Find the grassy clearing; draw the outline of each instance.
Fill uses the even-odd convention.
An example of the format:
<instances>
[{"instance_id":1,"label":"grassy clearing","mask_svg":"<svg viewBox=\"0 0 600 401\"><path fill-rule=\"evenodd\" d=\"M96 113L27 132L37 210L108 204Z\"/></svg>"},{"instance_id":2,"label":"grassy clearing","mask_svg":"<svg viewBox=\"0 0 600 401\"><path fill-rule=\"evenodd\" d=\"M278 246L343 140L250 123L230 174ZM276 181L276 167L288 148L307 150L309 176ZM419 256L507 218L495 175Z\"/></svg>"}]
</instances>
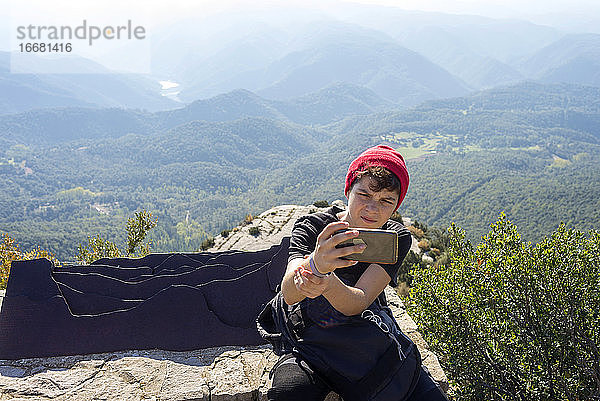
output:
<instances>
[{"instance_id":1,"label":"grassy clearing","mask_svg":"<svg viewBox=\"0 0 600 401\"><path fill-rule=\"evenodd\" d=\"M396 148L406 159L414 159L433 154L439 151L438 146L442 140L448 139L452 140L456 140L457 136L450 134L441 134L439 131L434 133L424 134L413 132L401 131L403 132L394 132L379 136L381 140L397 145ZM452 150L466 152L474 152L486 150L497 150L528 151L535 152L543 149L538 145L526 147L494 148L486 148L476 145L467 145L459 147L453 147ZM560 167L564 167L565 163L558 160L556 166ZM567 159L566 163L571 163Z\"/></svg>"},{"instance_id":2,"label":"grassy clearing","mask_svg":"<svg viewBox=\"0 0 600 401\"><path fill-rule=\"evenodd\" d=\"M550 167L555 167L562 168L572 164L572 163L570 160L561 158L555 155L553 155L553 161Z\"/></svg>"},{"instance_id":3,"label":"grassy clearing","mask_svg":"<svg viewBox=\"0 0 600 401\"><path fill-rule=\"evenodd\" d=\"M427 151L421 148L422 147L417 148L411 147L402 147L396 149L402 154L406 161L407 160L418 158L424 155L432 153L431 151Z\"/></svg>"},{"instance_id":4,"label":"grassy clearing","mask_svg":"<svg viewBox=\"0 0 600 401\"><path fill-rule=\"evenodd\" d=\"M379 137L383 140L399 145L396 149L403 155L405 159L415 159L430 154L435 153L438 145L441 140L446 138L448 136L441 135L438 131L434 134L421 134L414 132L397 132Z\"/></svg>"}]
</instances>

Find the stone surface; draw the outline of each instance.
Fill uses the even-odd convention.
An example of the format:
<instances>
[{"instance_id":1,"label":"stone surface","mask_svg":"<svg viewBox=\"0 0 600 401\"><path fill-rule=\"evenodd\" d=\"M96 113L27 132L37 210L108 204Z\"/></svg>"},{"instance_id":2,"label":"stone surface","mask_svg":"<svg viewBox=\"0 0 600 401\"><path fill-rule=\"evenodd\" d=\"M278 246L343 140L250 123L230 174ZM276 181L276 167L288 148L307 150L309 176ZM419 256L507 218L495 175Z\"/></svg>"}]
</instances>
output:
<instances>
[{"instance_id":1,"label":"stone surface","mask_svg":"<svg viewBox=\"0 0 600 401\"><path fill-rule=\"evenodd\" d=\"M319 208L312 206L283 205L268 210L257 216L255 216L249 224L235 227L226 238L221 235L216 236L214 246L208 251L219 251L234 250L255 251L269 248L269 247L280 243L282 238L290 235L294 224L297 218L309 213L326 210L326 208ZM254 235L250 234L251 228L258 229L258 234Z\"/></svg>"},{"instance_id":2,"label":"stone surface","mask_svg":"<svg viewBox=\"0 0 600 401\"><path fill-rule=\"evenodd\" d=\"M128 351L124 352L76 356L26 359L12 361L0 360L0 400L175 400L180 401L203 400L228 400L245 401L266 400L266 392L270 386L269 371L278 359L269 346L253 347L224 347L184 352L173 352L161 350ZM434 378L443 388L447 389L447 380L434 354L427 350L425 342L417 331L416 325L406 313L404 306L394 290L388 287L386 293L389 303L402 328L419 346L425 364ZM339 401L339 397L333 393L328 397L328 401Z\"/></svg>"},{"instance_id":3,"label":"stone surface","mask_svg":"<svg viewBox=\"0 0 600 401\"><path fill-rule=\"evenodd\" d=\"M270 385L269 372L277 360L269 346L253 347L222 347L183 352L176 352L160 350L129 351L113 353L60 357L24 359L11 361L0 359L0 400L76 400L143 400L206 401L227 400L246 401L266 400L266 393ZM295 219L301 215L319 210L313 206L300 206L286 205L269 210L254 218L250 224L233 230L227 238L217 237L212 250L260 250L280 242L282 237L290 234ZM447 379L435 355L427 349L427 345L394 289L389 286L386 290L386 297L403 331L415 341L421 352L424 364L442 388L448 389ZM259 228L259 234L253 237L248 230L254 226ZM331 392L327 401L339 401L339 397ZM0 303L5 292L0 291Z\"/></svg>"},{"instance_id":4,"label":"stone surface","mask_svg":"<svg viewBox=\"0 0 600 401\"><path fill-rule=\"evenodd\" d=\"M252 400L266 388L269 371L277 358L267 346L250 348L225 347L185 352L172 352L159 350L135 351L77 356L0 361L0 400L16 399L31 400L203 400Z\"/></svg>"}]
</instances>

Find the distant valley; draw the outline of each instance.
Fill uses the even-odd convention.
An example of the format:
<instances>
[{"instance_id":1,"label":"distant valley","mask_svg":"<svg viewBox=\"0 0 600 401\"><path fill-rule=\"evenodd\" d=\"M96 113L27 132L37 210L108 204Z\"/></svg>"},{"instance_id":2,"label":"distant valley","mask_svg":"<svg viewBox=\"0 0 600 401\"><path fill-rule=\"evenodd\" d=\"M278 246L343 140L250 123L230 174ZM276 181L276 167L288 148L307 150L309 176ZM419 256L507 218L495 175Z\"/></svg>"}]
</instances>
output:
<instances>
[{"instance_id":1,"label":"distant valley","mask_svg":"<svg viewBox=\"0 0 600 401\"><path fill-rule=\"evenodd\" d=\"M402 10L389 7L346 3L334 12L282 6L191 18L156 27L153 33L151 74L115 74L102 65L80 57L68 60L82 69L81 74L15 74L10 72L10 52L0 52L0 231L10 233L27 248L38 246L52 250L62 259L72 258L78 243L97 233L116 241L124 238L124 221L139 209L152 211L160 222L151 234L155 251L196 250L205 239L238 224L248 214L255 214L282 203L302 204L343 198L342 184L348 162L367 146L385 142L404 153L412 177L408 195L400 211L408 217L443 228L456 221L475 243L502 210L518 225L526 240L538 241L563 221L582 230L596 228L600 217L600 34L535 24L528 21ZM164 82L178 83L177 88L164 89ZM44 63L36 59L31 71Z\"/></svg>"},{"instance_id":2,"label":"distant valley","mask_svg":"<svg viewBox=\"0 0 600 401\"><path fill-rule=\"evenodd\" d=\"M195 102L239 90L245 90L272 101L287 101L310 95L330 87L350 85L370 91L384 102L399 108L416 106L427 100L463 96L473 91L532 80L547 83L566 83L599 86L600 52L600 34L564 32L556 28L534 24L526 21L496 19L472 16L407 11L377 6L347 5L334 16L282 7L231 14L224 13L201 19L190 19L156 28L151 48L152 74L115 74L100 64L81 58L67 61L81 66L81 74L11 74L10 69L10 52L0 51L0 114L12 114L42 108L70 107L139 109L148 112L178 109ZM163 90L159 82L177 82L177 94Z\"/></svg>"},{"instance_id":3,"label":"distant valley","mask_svg":"<svg viewBox=\"0 0 600 401\"><path fill-rule=\"evenodd\" d=\"M317 94L303 109L298 99L283 103L271 101L246 91L238 91L168 112L147 113L133 110L55 109L0 117L1 130L11 129L10 135L0 136L5 145L0 164L2 187L0 229L13 235L26 246L38 245L55 251L60 258L69 259L86 236L98 233L117 241L124 236L124 220L142 207L153 212L160 222L152 233L155 250L168 251L197 249L203 240L237 224L249 213L259 213L272 206L285 203L308 204L321 199L330 201L343 198L342 183L348 162L367 146L388 142L406 155L412 183L400 213L425 223L443 227L453 221L465 228L474 242L503 209L518 226L526 239L537 241L563 221L580 229L595 228L600 220L600 88L586 86L526 83L479 92L464 97L426 102L415 108L395 110L371 92L341 85ZM346 118L326 117L325 107L314 109L316 99L336 110L338 104L352 105ZM93 127L97 130L96 137L88 133Z\"/></svg>"}]
</instances>

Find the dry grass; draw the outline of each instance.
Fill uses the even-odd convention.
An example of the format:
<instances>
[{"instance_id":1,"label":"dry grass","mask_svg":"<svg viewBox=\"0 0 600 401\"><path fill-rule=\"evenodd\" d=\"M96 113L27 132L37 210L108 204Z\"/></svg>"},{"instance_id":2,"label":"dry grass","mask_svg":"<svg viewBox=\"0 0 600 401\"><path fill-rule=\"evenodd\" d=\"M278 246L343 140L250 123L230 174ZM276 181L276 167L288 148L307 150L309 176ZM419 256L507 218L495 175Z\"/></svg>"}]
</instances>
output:
<instances>
[{"instance_id":1,"label":"dry grass","mask_svg":"<svg viewBox=\"0 0 600 401\"><path fill-rule=\"evenodd\" d=\"M411 234L420 239L424 237L424 232L422 229L418 228L415 227L411 225L406 228L411 232Z\"/></svg>"},{"instance_id":2,"label":"dry grass","mask_svg":"<svg viewBox=\"0 0 600 401\"><path fill-rule=\"evenodd\" d=\"M422 240L418 242L418 246L421 250L426 251L428 251L430 248L430 244L428 240L424 239L422 239Z\"/></svg>"}]
</instances>

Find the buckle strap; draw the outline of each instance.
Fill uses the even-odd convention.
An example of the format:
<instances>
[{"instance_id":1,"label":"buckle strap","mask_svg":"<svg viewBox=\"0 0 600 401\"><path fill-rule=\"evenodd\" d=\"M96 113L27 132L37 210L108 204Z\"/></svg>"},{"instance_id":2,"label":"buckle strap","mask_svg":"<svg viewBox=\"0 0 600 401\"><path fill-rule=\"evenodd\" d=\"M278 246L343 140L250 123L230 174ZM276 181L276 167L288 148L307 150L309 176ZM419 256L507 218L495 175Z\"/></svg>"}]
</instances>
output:
<instances>
[{"instance_id":1,"label":"buckle strap","mask_svg":"<svg viewBox=\"0 0 600 401\"><path fill-rule=\"evenodd\" d=\"M361 317L376 324L378 328L388 336L393 342L397 348L400 361L402 361L407 358L404 352L403 353L402 347L395 335L394 331L395 327L390 327L387 323L382 320L381 316L368 309L366 309L361 313Z\"/></svg>"},{"instance_id":2,"label":"buckle strap","mask_svg":"<svg viewBox=\"0 0 600 401\"><path fill-rule=\"evenodd\" d=\"M299 339L302 335L302 334L306 329L315 323L307 316L305 308L298 305L295 309L288 314L287 324L289 331L293 334Z\"/></svg>"}]
</instances>

